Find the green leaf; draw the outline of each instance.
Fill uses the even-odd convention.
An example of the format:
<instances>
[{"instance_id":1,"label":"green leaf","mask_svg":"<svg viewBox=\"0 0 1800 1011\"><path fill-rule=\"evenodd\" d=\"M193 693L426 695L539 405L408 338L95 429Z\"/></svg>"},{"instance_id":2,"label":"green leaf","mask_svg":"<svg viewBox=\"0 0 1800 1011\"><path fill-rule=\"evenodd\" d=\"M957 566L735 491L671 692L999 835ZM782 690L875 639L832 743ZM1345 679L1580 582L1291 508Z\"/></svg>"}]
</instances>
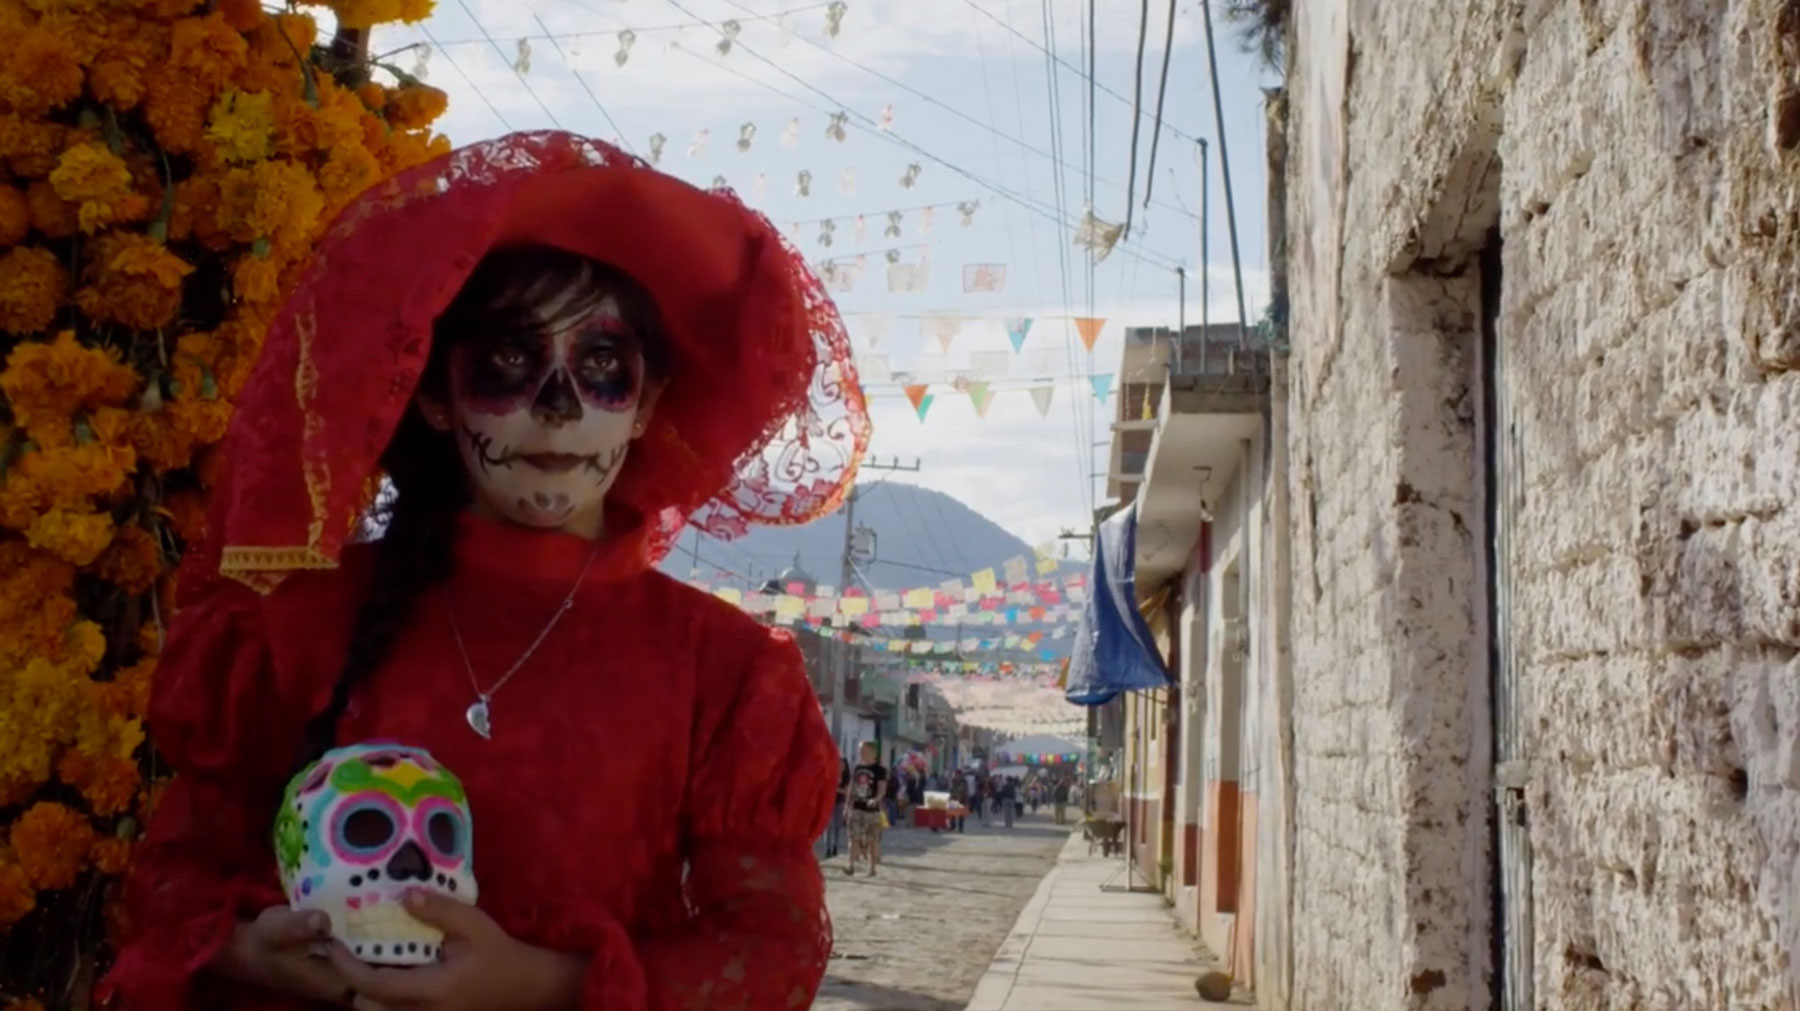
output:
<instances>
[{"instance_id":1,"label":"green leaf","mask_svg":"<svg viewBox=\"0 0 1800 1011\"><path fill-rule=\"evenodd\" d=\"M75 419L72 426L73 436L78 445L87 445L92 443L97 439L87 418L83 416Z\"/></svg>"},{"instance_id":2,"label":"green leaf","mask_svg":"<svg viewBox=\"0 0 1800 1011\"><path fill-rule=\"evenodd\" d=\"M267 237L260 237L252 244L251 251L258 259L268 259L272 252L272 241Z\"/></svg>"}]
</instances>

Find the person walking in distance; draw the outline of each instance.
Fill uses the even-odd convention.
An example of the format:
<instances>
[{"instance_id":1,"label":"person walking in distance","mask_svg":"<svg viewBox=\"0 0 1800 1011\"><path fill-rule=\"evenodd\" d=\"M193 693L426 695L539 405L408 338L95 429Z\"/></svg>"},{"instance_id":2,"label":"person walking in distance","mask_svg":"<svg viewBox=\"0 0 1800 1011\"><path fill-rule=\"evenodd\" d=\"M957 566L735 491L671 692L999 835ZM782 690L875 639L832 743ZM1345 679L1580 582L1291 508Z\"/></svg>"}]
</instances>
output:
<instances>
[{"instance_id":1,"label":"person walking in distance","mask_svg":"<svg viewBox=\"0 0 1800 1011\"><path fill-rule=\"evenodd\" d=\"M870 876L875 876L880 860L880 848L883 825L883 809L890 783L888 769L879 762L879 753L875 742L863 742L859 750L860 763L851 771L849 824L850 832L850 850L846 873L854 876L859 855L867 860Z\"/></svg>"},{"instance_id":2,"label":"person walking in distance","mask_svg":"<svg viewBox=\"0 0 1800 1011\"><path fill-rule=\"evenodd\" d=\"M1005 828L1011 830L1014 826L1017 809L1017 788L1016 781L1011 777L1005 777L997 788L997 802L1002 810Z\"/></svg>"},{"instance_id":3,"label":"person walking in distance","mask_svg":"<svg viewBox=\"0 0 1800 1011\"><path fill-rule=\"evenodd\" d=\"M1056 782L1052 792L1053 799L1055 824L1062 825L1066 823L1066 817L1067 807L1070 800L1070 784L1066 778L1059 778Z\"/></svg>"}]
</instances>

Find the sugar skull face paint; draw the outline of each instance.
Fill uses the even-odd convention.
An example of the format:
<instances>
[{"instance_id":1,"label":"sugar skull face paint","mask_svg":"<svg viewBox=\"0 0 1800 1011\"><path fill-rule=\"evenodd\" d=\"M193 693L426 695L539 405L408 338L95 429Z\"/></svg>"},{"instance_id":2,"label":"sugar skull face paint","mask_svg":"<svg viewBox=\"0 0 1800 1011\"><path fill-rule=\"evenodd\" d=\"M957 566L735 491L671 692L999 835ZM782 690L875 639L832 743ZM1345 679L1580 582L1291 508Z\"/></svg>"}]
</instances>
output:
<instances>
[{"instance_id":1,"label":"sugar skull face paint","mask_svg":"<svg viewBox=\"0 0 1800 1011\"><path fill-rule=\"evenodd\" d=\"M280 878L293 909L325 911L332 920L332 934L360 958L375 964L414 965L436 961L443 934L413 918L401 904L405 892L415 888L442 893L472 904L478 899L473 869L470 814L462 784L423 750L386 741L334 749L300 772L288 784L273 832Z\"/></svg>"},{"instance_id":2,"label":"sugar skull face paint","mask_svg":"<svg viewBox=\"0 0 1800 1011\"><path fill-rule=\"evenodd\" d=\"M644 401L646 364L636 335L620 317L616 301L607 297L589 320L548 333L494 333L475 336L457 347L450 362L451 410L458 444L478 497L494 512L524 525L557 529L596 512L623 465Z\"/></svg>"}]
</instances>

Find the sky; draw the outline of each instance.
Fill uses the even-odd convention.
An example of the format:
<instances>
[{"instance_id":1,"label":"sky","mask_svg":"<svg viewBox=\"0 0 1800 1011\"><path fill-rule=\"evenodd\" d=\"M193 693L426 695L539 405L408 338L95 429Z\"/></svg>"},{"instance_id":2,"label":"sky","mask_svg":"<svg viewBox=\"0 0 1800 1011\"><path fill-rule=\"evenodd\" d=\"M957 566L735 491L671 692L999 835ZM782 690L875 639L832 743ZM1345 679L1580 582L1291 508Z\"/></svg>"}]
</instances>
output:
<instances>
[{"instance_id":1,"label":"sky","mask_svg":"<svg viewBox=\"0 0 1800 1011\"><path fill-rule=\"evenodd\" d=\"M1093 115L1088 108L1086 5L1075 0L846 0L830 34L835 5L808 0L440 0L429 22L379 31L372 50L451 94L450 111L438 126L459 145L517 130L558 127L616 142L645 157L660 134L660 168L702 186L722 179L790 235L816 265L835 261L854 281L836 295L864 368L874 429L871 457L918 464L918 472L879 475L948 492L1035 545L1088 526L1093 506L1103 503L1113 401L1095 396L1117 369L1124 326L1174 326L1202 319L1200 137L1210 145L1206 318L1237 319L1228 227L1202 17L1196 0L1178 0L1160 132L1154 121L1169 13L1164 0L1149 4L1139 117L1133 114L1141 4L1095 0ZM1273 77L1240 49L1233 26L1216 21L1219 75L1247 315L1259 317L1267 291L1263 95ZM1132 219L1129 234L1090 274L1086 252L1072 244L1091 192L1094 214L1110 223ZM890 291L888 259L930 265L924 290ZM964 267L1003 265L1001 291L965 291ZM995 393L985 417L949 381L960 371ZM934 384L922 419L893 373ZM1091 354L1078 341L1071 317L1106 320ZM1006 336L1006 320L1034 320L1018 354ZM1029 390L1053 384L1048 413L1041 413ZM833 113L844 114L841 140L830 134ZM1138 122L1135 189L1131 138ZM1176 269L1187 271L1185 306ZM901 235L887 236L893 210Z\"/></svg>"}]
</instances>

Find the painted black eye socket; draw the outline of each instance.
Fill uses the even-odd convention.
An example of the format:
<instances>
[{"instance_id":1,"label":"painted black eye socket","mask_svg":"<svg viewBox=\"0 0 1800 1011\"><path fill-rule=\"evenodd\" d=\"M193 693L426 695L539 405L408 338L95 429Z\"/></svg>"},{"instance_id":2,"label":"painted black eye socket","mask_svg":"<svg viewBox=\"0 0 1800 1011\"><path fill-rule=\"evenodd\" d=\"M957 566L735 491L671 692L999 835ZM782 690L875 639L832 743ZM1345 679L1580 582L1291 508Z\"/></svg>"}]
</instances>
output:
<instances>
[{"instance_id":1,"label":"painted black eye socket","mask_svg":"<svg viewBox=\"0 0 1800 1011\"><path fill-rule=\"evenodd\" d=\"M354 848L365 850L377 849L385 845L395 834L397 827L388 813L378 808L364 808L353 812L345 819L342 830L344 841Z\"/></svg>"},{"instance_id":2,"label":"painted black eye socket","mask_svg":"<svg viewBox=\"0 0 1800 1011\"><path fill-rule=\"evenodd\" d=\"M427 820L426 831L429 840L434 848L442 855L448 857L460 856L462 836L459 820L448 812L440 811L432 814Z\"/></svg>"}]
</instances>

